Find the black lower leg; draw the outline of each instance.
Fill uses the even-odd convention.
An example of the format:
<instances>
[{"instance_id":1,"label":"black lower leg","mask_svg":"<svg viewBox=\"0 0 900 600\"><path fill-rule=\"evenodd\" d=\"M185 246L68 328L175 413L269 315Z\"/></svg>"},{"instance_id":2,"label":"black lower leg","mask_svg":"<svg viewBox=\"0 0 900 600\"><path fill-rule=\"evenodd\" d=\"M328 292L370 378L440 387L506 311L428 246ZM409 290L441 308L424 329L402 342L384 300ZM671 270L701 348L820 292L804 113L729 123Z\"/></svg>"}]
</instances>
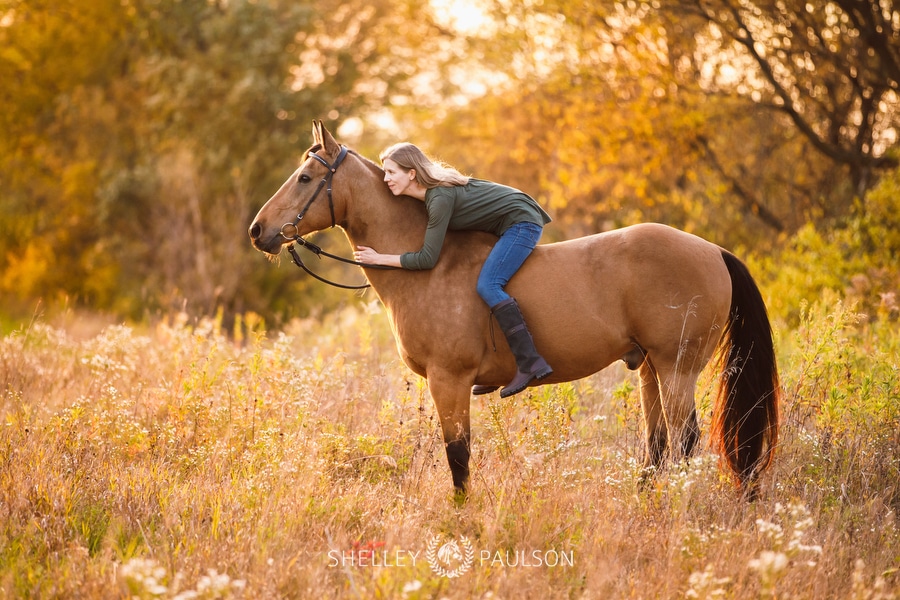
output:
<instances>
[{"instance_id":1,"label":"black lower leg","mask_svg":"<svg viewBox=\"0 0 900 600\"><path fill-rule=\"evenodd\" d=\"M661 429L652 432L648 435L644 461L643 470L639 478L640 487L643 488L649 484L662 464L668 450L667 434L665 429Z\"/></svg>"},{"instance_id":2,"label":"black lower leg","mask_svg":"<svg viewBox=\"0 0 900 600\"><path fill-rule=\"evenodd\" d=\"M682 448L684 458L689 458L692 456L700 437L699 425L697 419L696 410L692 410L691 415L686 424L682 436Z\"/></svg>"},{"instance_id":3,"label":"black lower leg","mask_svg":"<svg viewBox=\"0 0 900 600\"><path fill-rule=\"evenodd\" d=\"M446 444L446 452L453 480L453 484L457 491L466 492L469 476L469 464L470 452L467 438L462 438L451 441Z\"/></svg>"},{"instance_id":4,"label":"black lower leg","mask_svg":"<svg viewBox=\"0 0 900 600\"><path fill-rule=\"evenodd\" d=\"M651 467L658 468L663 462L667 450L668 442L665 428L651 432L648 436L647 441L646 453L644 463L645 468Z\"/></svg>"}]
</instances>

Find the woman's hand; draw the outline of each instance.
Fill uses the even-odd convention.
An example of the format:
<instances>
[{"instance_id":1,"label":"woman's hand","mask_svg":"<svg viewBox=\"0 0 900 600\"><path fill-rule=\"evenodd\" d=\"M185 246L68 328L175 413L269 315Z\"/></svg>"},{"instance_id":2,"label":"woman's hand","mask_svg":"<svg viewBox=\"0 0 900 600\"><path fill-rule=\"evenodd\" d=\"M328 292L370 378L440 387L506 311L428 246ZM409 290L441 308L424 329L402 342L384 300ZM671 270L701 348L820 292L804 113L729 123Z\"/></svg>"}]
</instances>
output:
<instances>
[{"instance_id":1,"label":"woman's hand","mask_svg":"<svg viewBox=\"0 0 900 600\"><path fill-rule=\"evenodd\" d=\"M400 259L400 255L394 255L380 254L370 247L358 245L353 255L356 262L362 263L368 265L379 265L397 267L401 267Z\"/></svg>"},{"instance_id":2,"label":"woman's hand","mask_svg":"<svg viewBox=\"0 0 900 600\"><path fill-rule=\"evenodd\" d=\"M354 260L361 263L368 264L380 264L377 259L380 255L375 250L370 247L360 245L355 248L357 248L354 254Z\"/></svg>"}]
</instances>

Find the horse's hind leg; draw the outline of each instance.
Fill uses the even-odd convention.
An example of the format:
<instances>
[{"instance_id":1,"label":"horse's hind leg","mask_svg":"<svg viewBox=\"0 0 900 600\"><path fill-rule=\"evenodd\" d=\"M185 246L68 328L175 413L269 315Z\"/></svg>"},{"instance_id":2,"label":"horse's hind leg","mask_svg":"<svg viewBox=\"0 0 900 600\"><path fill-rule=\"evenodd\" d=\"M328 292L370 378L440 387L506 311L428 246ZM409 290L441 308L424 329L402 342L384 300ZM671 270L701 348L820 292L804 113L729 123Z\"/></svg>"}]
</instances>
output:
<instances>
[{"instance_id":1,"label":"horse's hind leg","mask_svg":"<svg viewBox=\"0 0 900 600\"><path fill-rule=\"evenodd\" d=\"M666 365L659 369L649 355L640 368L642 409L645 423L646 455L644 461L644 468L659 468L668 456L677 461L692 455L699 440L699 429L694 402L694 389L698 374L693 372L681 372L674 366Z\"/></svg>"},{"instance_id":2,"label":"horse's hind leg","mask_svg":"<svg viewBox=\"0 0 900 600\"><path fill-rule=\"evenodd\" d=\"M640 376L640 395L645 428L645 449L644 468L657 468L661 465L667 449L667 428L664 417L659 386L656 373L649 359L641 364L639 372Z\"/></svg>"},{"instance_id":3,"label":"horse's hind leg","mask_svg":"<svg viewBox=\"0 0 900 600\"><path fill-rule=\"evenodd\" d=\"M669 449L673 460L680 460L691 456L696 448L700 435L694 399L694 392L699 372L680 368L676 365L657 366L656 373L662 397L662 405L669 437Z\"/></svg>"},{"instance_id":4,"label":"horse's hind leg","mask_svg":"<svg viewBox=\"0 0 900 600\"><path fill-rule=\"evenodd\" d=\"M439 373L429 373L428 380L429 389L436 406L440 421L454 487L458 495L463 498L467 490L469 475L470 441L470 383L466 384L462 377Z\"/></svg>"}]
</instances>

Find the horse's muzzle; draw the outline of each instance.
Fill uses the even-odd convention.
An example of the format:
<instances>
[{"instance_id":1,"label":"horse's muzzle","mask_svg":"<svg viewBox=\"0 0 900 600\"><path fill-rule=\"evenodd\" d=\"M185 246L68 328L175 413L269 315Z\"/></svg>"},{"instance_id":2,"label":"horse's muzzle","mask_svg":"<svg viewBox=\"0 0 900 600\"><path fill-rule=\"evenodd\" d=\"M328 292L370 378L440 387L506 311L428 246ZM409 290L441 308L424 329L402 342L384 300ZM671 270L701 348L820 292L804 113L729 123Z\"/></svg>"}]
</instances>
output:
<instances>
[{"instance_id":1,"label":"horse's muzzle","mask_svg":"<svg viewBox=\"0 0 900 600\"><path fill-rule=\"evenodd\" d=\"M280 231L270 238L266 239L263 238L263 228L258 222L254 222L251 226L248 231L253 247L262 252L269 255L279 255L284 244L288 241L282 236Z\"/></svg>"}]
</instances>

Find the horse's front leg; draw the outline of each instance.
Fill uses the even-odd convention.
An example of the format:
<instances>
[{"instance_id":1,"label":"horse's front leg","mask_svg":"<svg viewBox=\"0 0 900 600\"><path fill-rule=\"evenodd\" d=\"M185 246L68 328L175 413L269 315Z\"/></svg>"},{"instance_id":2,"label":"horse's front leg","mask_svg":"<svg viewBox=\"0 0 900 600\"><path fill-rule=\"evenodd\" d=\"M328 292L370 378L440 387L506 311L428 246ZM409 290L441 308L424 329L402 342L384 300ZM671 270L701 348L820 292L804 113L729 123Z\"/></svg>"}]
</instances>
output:
<instances>
[{"instance_id":1,"label":"horse's front leg","mask_svg":"<svg viewBox=\"0 0 900 600\"><path fill-rule=\"evenodd\" d=\"M440 419L443 437L454 486L459 497L465 498L469 476L470 438L470 390L473 378L456 373L428 372L428 385Z\"/></svg>"}]
</instances>

